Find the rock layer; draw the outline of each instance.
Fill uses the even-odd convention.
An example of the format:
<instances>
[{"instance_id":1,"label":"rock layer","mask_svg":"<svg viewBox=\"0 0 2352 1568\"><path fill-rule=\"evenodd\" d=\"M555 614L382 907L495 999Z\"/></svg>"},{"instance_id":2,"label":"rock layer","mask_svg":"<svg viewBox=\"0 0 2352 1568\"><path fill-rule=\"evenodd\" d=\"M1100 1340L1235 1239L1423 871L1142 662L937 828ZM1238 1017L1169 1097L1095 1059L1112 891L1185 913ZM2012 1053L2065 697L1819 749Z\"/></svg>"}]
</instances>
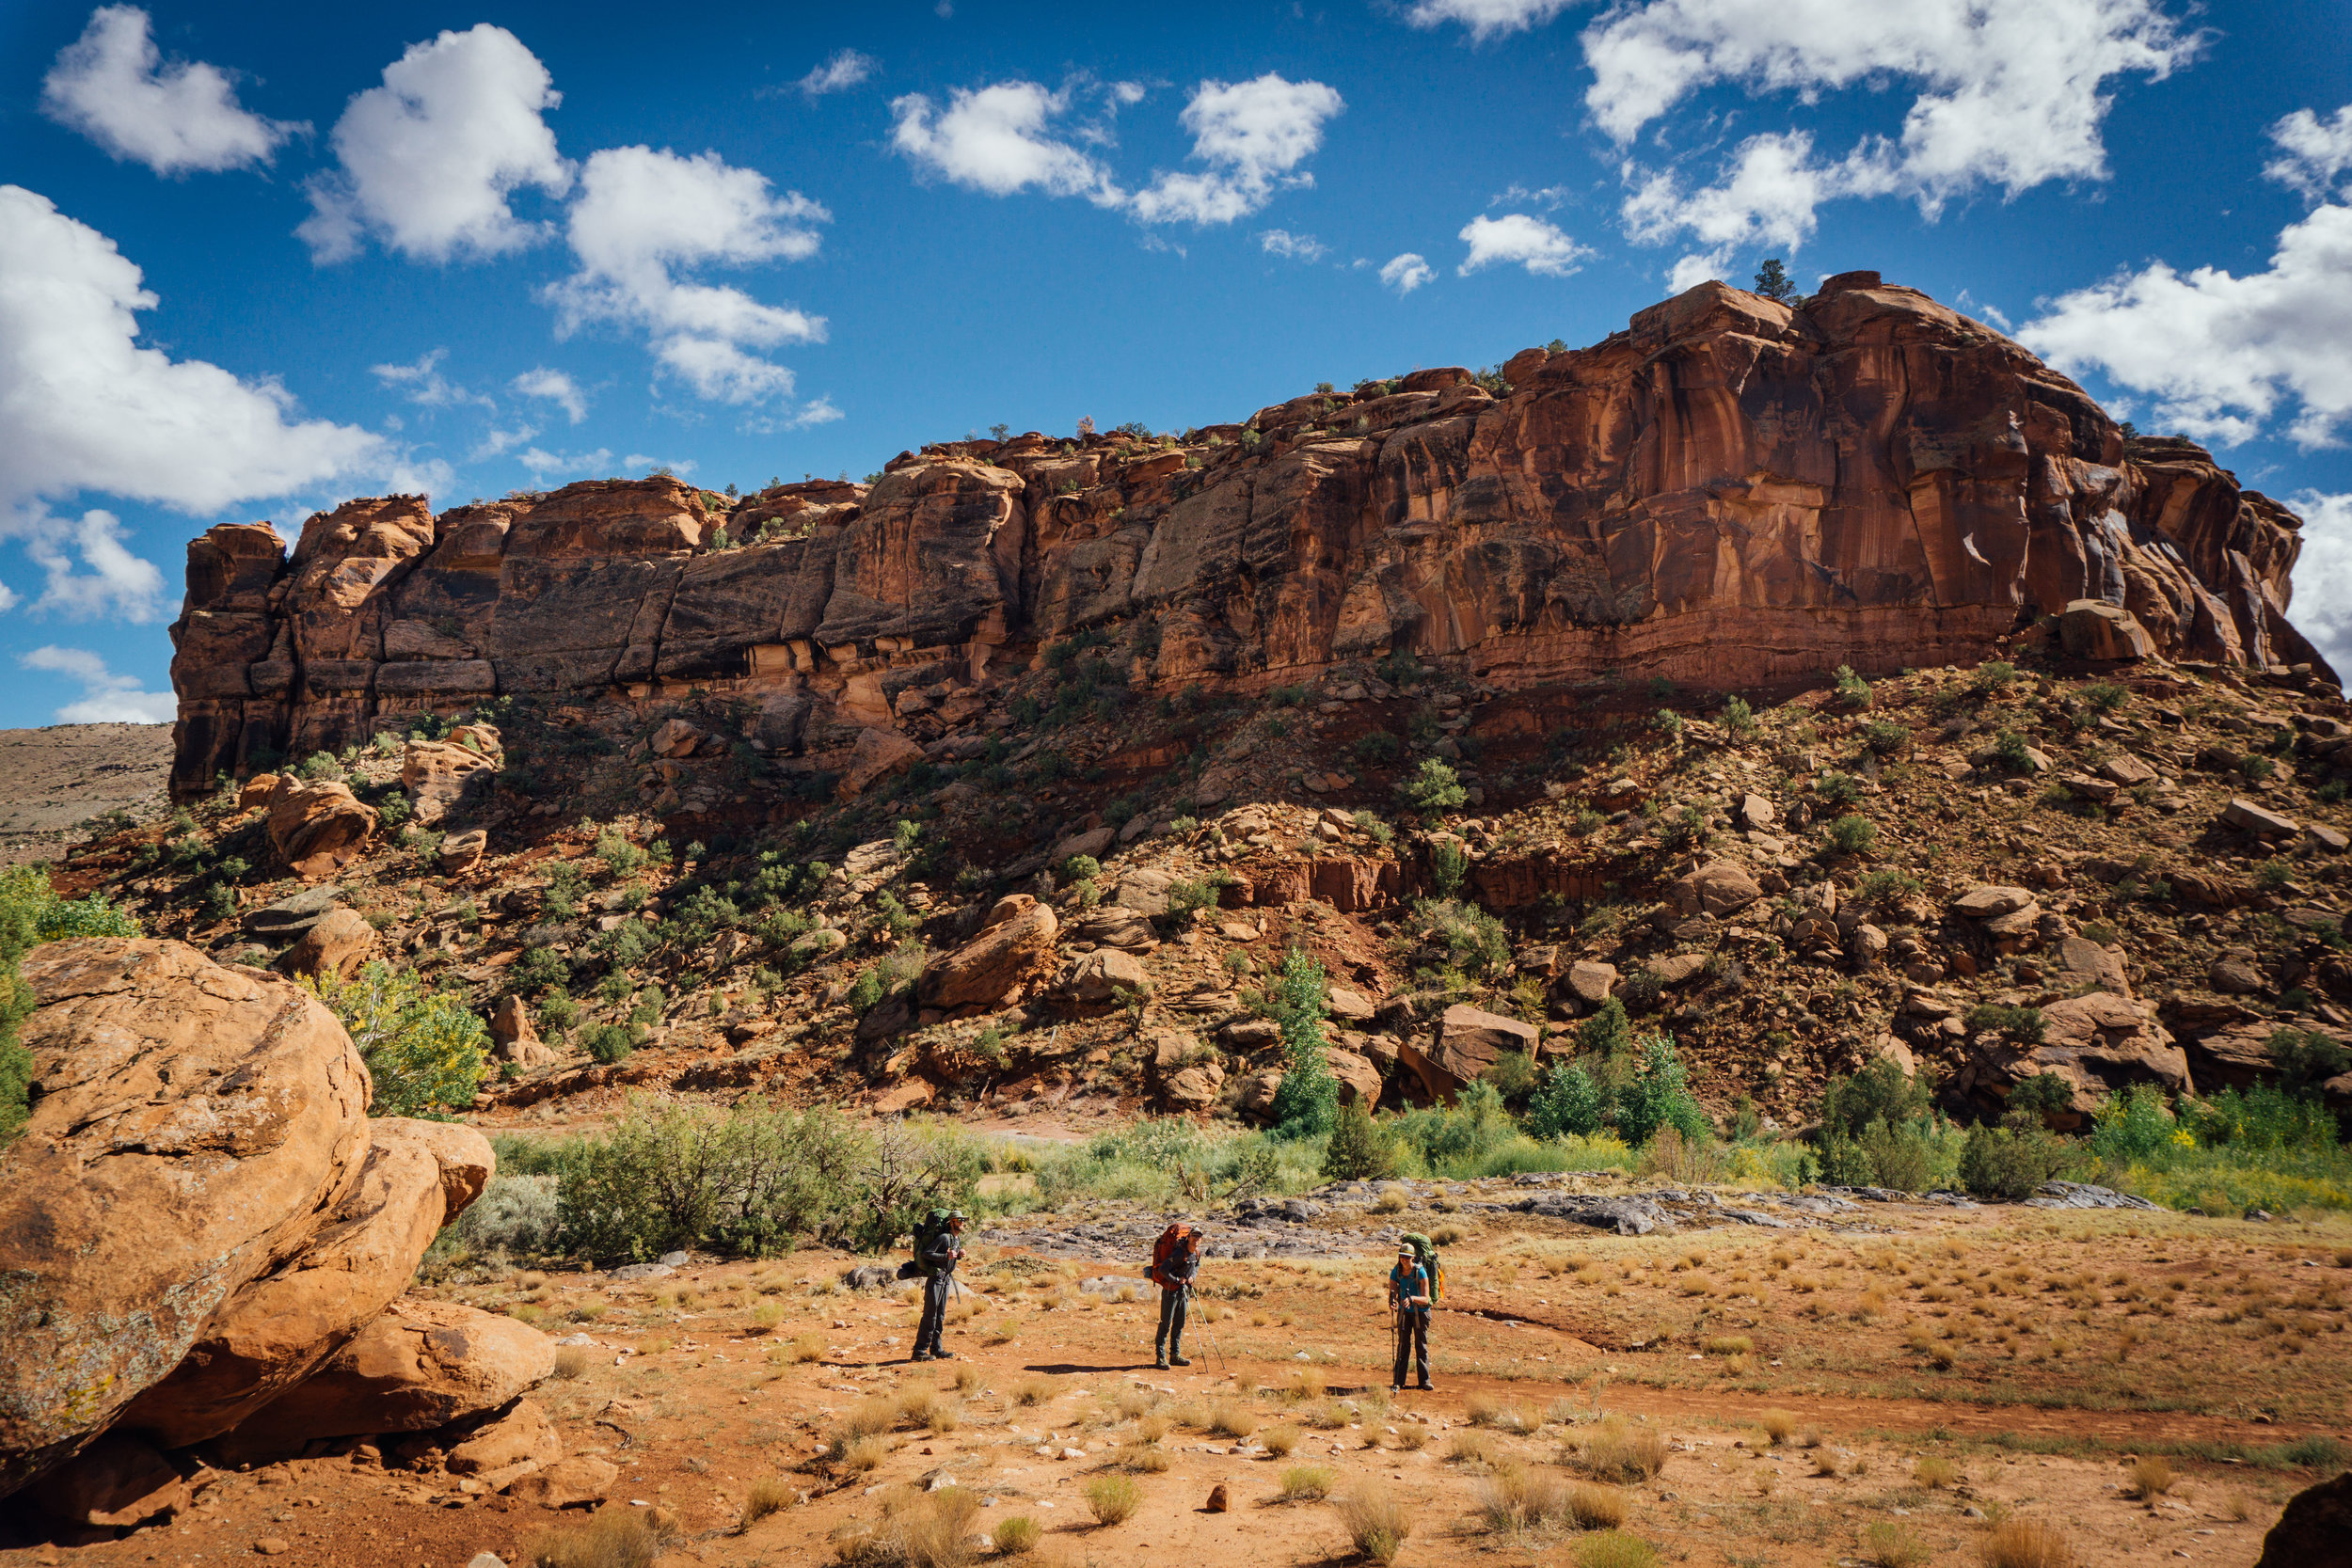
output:
<instances>
[{"instance_id":1,"label":"rock layer","mask_svg":"<svg viewBox=\"0 0 2352 1568\"><path fill-rule=\"evenodd\" d=\"M2260 666L2320 661L2284 617L2300 524L2185 440L2128 438L2083 391L2009 340L1911 290L1853 272L1793 307L1709 282L1636 315L1629 328L1582 351L1526 350L1504 366L1502 396L1459 369L1284 403L1172 448L1116 435L955 443L900 454L870 486L819 481L734 502L671 479L603 481L432 515L419 496L359 500L308 520L289 560L268 524L216 526L190 546L186 607L175 627L176 791L201 793L221 770L362 738L386 716L458 707L494 693L594 700L728 689L753 705L747 739L854 784L933 738L992 666L1088 627L1127 622L1137 680L1156 688L1260 689L1396 649L1453 661L1505 688L1613 671L1738 688L1847 663L1867 672L1990 657L2040 615L2079 657L2191 655Z\"/></svg>"}]
</instances>

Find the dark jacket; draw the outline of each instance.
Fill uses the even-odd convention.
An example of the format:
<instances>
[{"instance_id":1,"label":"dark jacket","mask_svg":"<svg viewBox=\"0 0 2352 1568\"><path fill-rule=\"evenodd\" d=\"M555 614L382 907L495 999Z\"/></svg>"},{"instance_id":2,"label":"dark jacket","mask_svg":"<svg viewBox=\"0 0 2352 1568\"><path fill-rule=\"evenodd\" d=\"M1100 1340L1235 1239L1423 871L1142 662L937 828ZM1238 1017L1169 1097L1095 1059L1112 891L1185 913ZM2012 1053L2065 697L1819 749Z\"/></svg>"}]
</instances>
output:
<instances>
[{"instance_id":1,"label":"dark jacket","mask_svg":"<svg viewBox=\"0 0 2352 1568\"><path fill-rule=\"evenodd\" d=\"M1159 1282L1164 1290L1181 1290L1189 1285L1196 1276L1200 1259L1198 1242L1193 1244L1177 1248L1159 1267Z\"/></svg>"},{"instance_id":2,"label":"dark jacket","mask_svg":"<svg viewBox=\"0 0 2352 1568\"><path fill-rule=\"evenodd\" d=\"M958 1237L950 1230L943 1229L917 1254L917 1260L929 1276L936 1276L951 1274L961 1252Z\"/></svg>"}]
</instances>

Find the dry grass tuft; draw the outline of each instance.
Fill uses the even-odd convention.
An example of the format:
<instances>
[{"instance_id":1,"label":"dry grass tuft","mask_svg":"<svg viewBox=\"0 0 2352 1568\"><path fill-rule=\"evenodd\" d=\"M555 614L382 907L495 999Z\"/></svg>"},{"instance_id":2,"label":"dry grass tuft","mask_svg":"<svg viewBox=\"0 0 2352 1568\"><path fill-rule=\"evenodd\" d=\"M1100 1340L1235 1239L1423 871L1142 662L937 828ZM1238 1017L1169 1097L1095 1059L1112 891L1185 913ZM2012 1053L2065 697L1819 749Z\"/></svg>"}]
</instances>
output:
<instances>
[{"instance_id":1,"label":"dry grass tuft","mask_svg":"<svg viewBox=\"0 0 2352 1568\"><path fill-rule=\"evenodd\" d=\"M1035 1518L1025 1515L1015 1515L999 1521L993 1533L993 1545L999 1556L1011 1556L1025 1554L1034 1549L1041 1534L1041 1527Z\"/></svg>"},{"instance_id":2,"label":"dry grass tuft","mask_svg":"<svg viewBox=\"0 0 2352 1568\"><path fill-rule=\"evenodd\" d=\"M1449 1439L1444 1458L1451 1463L1473 1463L1481 1465L1492 1465L1497 1451L1492 1438L1482 1431L1455 1431Z\"/></svg>"},{"instance_id":3,"label":"dry grass tuft","mask_svg":"<svg viewBox=\"0 0 2352 1568\"><path fill-rule=\"evenodd\" d=\"M781 1478L768 1477L755 1481L749 1489L738 1526L739 1532L748 1530L761 1519L792 1506L799 1499L796 1490Z\"/></svg>"},{"instance_id":4,"label":"dry grass tuft","mask_svg":"<svg viewBox=\"0 0 2352 1568\"><path fill-rule=\"evenodd\" d=\"M1798 1418L1792 1413L1780 1409L1772 1409L1765 1412L1759 1419L1759 1424L1773 1445L1778 1446L1786 1444L1798 1428Z\"/></svg>"},{"instance_id":5,"label":"dry grass tuft","mask_svg":"<svg viewBox=\"0 0 2352 1568\"><path fill-rule=\"evenodd\" d=\"M1392 1563L1412 1527L1408 1508L1393 1499L1377 1481L1369 1481L1336 1505L1342 1523L1358 1556L1376 1564Z\"/></svg>"},{"instance_id":6,"label":"dry grass tuft","mask_svg":"<svg viewBox=\"0 0 2352 1568\"><path fill-rule=\"evenodd\" d=\"M1426 1428L1416 1423L1401 1426L1397 1441L1397 1446L1409 1451L1417 1451L1426 1446L1430 1434Z\"/></svg>"},{"instance_id":7,"label":"dry grass tuft","mask_svg":"<svg viewBox=\"0 0 2352 1568\"><path fill-rule=\"evenodd\" d=\"M1141 1490L1133 1480L1123 1475L1098 1475L1086 1481L1083 1492L1088 1507L1101 1524L1107 1527L1119 1525L1133 1515L1141 1501Z\"/></svg>"},{"instance_id":8,"label":"dry grass tuft","mask_svg":"<svg viewBox=\"0 0 2352 1568\"><path fill-rule=\"evenodd\" d=\"M1744 1335L1710 1337L1704 1344L1704 1354L1714 1356L1741 1356L1754 1354L1755 1347L1752 1338Z\"/></svg>"},{"instance_id":9,"label":"dry grass tuft","mask_svg":"<svg viewBox=\"0 0 2352 1568\"><path fill-rule=\"evenodd\" d=\"M1466 1400L1466 1412L1471 1424L1514 1433L1524 1433L1533 1429L1536 1423L1522 1408L1486 1394L1473 1392Z\"/></svg>"},{"instance_id":10,"label":"dry grass tuft","mask_svg":"<svg viewBox=\"0 0 2352 1568\"><path fill-rule=\"evenodd\" d=\"M846 1440L836 1437L835 1442L836 1453L833 1456L835 1465L852 1472L868 1473L878 1467L887 1456L888 1447L880 1435L868 1435Z\"/></svg>"},{"instance_id":11,"label":"dry grass tuft","mask_svg":"<svg viewBox=\"0 0 2352 1568\"><path fill-rule=\"evenodd\" d=\"M1170 1418L1167 1415L1154 1412L1141 1418L1136 1425L1136 1439L1145 1444L1157 1444L1166 1436L1171 1426Z\"/></svg>"},{"instance_id":12,"label":"dry grass tuft","mask_svg":"<svg viewBox=\"0 0 2352 1568\"><path fill-rule=\"evenodd\" d=\"M1654 1548L1639 1538L1615 1529L1594 1532L1579 1543L1576 1552L1577 1568L1655 1568L1660 1560Z\"/></svg>"},{"instance_id":13,"label":"dry grass tuft","mask_svg":"<svg viewBox=\"0 0 2352 1568\"><path fill-rule=\"evenodd\" d=\"M2142 1499L2151 1499L2170 1490L2177 1479L2166 1459L2161 1456L2150 1455L2136 1459L2130 1469L2130 1485L2134 1496Z\"/></svg>"},{"instance_id":14,"label":"dry grass tuft","mask_svg":"<svg viewBox=\"0 0 2352 1568\"><path fill-rule=\"evenodd\" d=\"M524 1548L524 1560L533 1568L648 1568L661 1550L661 1537L648 1518L624 1511L611 1511L595 1515L580 1525L556 1528L539 1534Z\"/></svg>"},{"instance_id":15,"label":"dry grass tuft","mask_svg":"<svg viewBox=\"0 0 2352 1568\"><path fill-rule=\"evenodd\" d=\"M1208 1430L1216 1434L1236 1439L1247 1437L1255 1430L1258 1418L1255 1412L1236 1404L1221 1402L1211 1412Z\"/></svg>"},{"instance_id":16,"label":"dry grass tuft","mask_svg":"<svg viewBox=\"0 0 2352 1568\"><path fill-rule=\"evenodd\" d=\"M1277 1458L1285 1458L1293 1452L1301 1436L1299 1429L1286 1422L1268 1429L1260 1439L1268 1451Z\"/></svg>"},{"instance_id":17,"label":"dry grass tuft","mask_svg":"<svg viewBox=\"0 0 2352 1568\"><path fill-rule=\"evenodd\" d=\"M1282 1473L1280 1481L1280 1497L1284 1501L1319 1500L1327 1497L1336 1480L1336 1472L1328 1466L1303 1465L1287 1467Z\"/></svg>"},{"instance_id":18,"label":"dry grass tuft","mask_svg":"<svg viewBox=\"0 0 2352 1568\"><path fill-rule=\"evenodd\" d=\"M882 1523L878 1527L850 1525L834 1533L834 1547L836 1559L846 1568L966 1568L976 1554L974 1525L980 1509L979 1497L968 1489L951 1486L930 1494L901 1488L884 1496Z\"/></svg>"},{"instance_id":19,"label":"dry grass tuft","mask_svg":"<svg viewBox=\"0 0 2352 1568\"><path fill-rule=\"evenodd\" d=\"M1862 1532L1860 1548L1863 1560L1877 1568L1917 1568L1931 1560L1931 1550L1909 1527L1898 1523L1882 1521L1868 1525Z\"/></svg>"},{"instance_id":20,"label":"dry grass tuft","mask_svg":"<svg viewBox=\"0 0 2352 1568\"><path fill-rule=\"evenodd\" d=\"M1949 1487L1961 1480L1958 1468L1951 1461L1938 1457L1926 1457L1919 1460L1914 1469L1913 1480L1916 1484L1926 1488L1934 1489Z\"/></svg>"},{"instance_id":21,"label":"dry grass tuft","mask_svg":"<svg viewBox=\"0 0 2352 1568\"><path fill-rule=\"evenodd\" d=\"M1502 1468L1480 1486L1477 1496L1477 1511L1488 1529L1520 1531L1560 1522L1566 1514L1565 1494L1558 1481L1547 1473L1514 1465Z\"/></svg>"},{"instance_id":22,"label":"dry grass tuft","mask_svg":"<svg viewBox=\"0 0 2352 1568\"><path fill-rule=\"evenodd\" d=\"M561 1380L576 1380L585 1375L591 1363L589 1350L582 1346L567 1346L556 1350L553 1366L553 1376Z\"/></svg>"},{"instance_id":23,"label":"dry grass tuft","mask_svg":"<svg viewBox=\"0 0 2352 1568\"><path fill-rule=\"evenodd\" d=\"M1623 1493L1613 1487L1577 1481L1568 1486L1565 1497L1566 1516L1581 1530L1613 1529L1622 1527L1627 1513L1627 1501Z\"/></svg>"},{"instance_id":24,"label":"dry grass tuft","mask_svg":"<svg viewBox=\"0 0 2352 1568\"><path fill-rule=\"evenodd\" d=\"M1014 1387L1012 1398L1020 1406L1034 1406L1053 1397L1057 1389L1051 1379L1041 1376L1036 1376L1025 1380Z\"/></svg>"},{"instance_id":25,"label":"dry grass tuft","mask_svg":"<svg viewBox=\"0 0 2352 1568\"><path fill-rule=\"evenodd\" d=\"M1649 1480L1661 1470L1668 1455L1665 1435L1654 1427L1631 1423L1618 1417L1610 1417L1586 1436L1581 1446L1577 1463L1596 1478L1627 1482Z\"/></svg>"},{"instance_id":26,"label":"dry grass tuft","mask_svg":"<svg viewBox=\"0 0 2352 1568\"><path fill-rule=\"evenodd\" d=\"M1394 1186L1383 1190L1374 1206L1375 1212L1385 1214L1400 1213L1409 1206L1410 1196L1404 1189Z\"/></svg>"},{"instance_id":27,"label":"dry grass tuft","mask_svg":"<svg viewBox=\"0 0 2352 1568\"><path fill-rule=\"evenodd\" d=\"M2070 1541L2060 1530L2039 1521L2013 1514L2000 1520L1983 1541L1979 1552L1985 1568L2075 1568L2077 1560Z\"/></svg>"}]
</instances>

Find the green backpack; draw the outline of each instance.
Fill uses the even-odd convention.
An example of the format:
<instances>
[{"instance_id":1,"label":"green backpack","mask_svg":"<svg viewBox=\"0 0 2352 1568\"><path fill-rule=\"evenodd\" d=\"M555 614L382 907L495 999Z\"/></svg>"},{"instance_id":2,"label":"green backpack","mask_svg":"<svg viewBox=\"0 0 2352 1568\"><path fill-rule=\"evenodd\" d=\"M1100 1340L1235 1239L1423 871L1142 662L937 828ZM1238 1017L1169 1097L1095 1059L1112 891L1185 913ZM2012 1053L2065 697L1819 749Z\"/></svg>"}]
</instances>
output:
<instances>
[{"instance_id":1,"label":"green backpack","mask_svg":"<svg viewBox=\"0 0 2352 1568\"><path fill-rule=\"evenodd\" d=\"M932 1209L925 1218L917 1221L913 1232L914 1258L911 1259L912 1275L902 1269L901 1277L930 1276L930 1269L922 1261L932 1243L948 1229L953 1212L943 1207Z\"/></svg>"},{"instance_id":2,"label":"green backpack","mask_svg":"<svg viewBox=\"0 0 2352 1568\"><path fill-rule=\"evenodd\" d=\"M1404 1233L1398 1240L1412 1248L1416 1261L1427 1277L1429 1300L1433 1307L1442 1299L1443 1276L1441 1259L1438 1248L1428 1236L1419 1233Z\"/></svg>"}]
</instances>

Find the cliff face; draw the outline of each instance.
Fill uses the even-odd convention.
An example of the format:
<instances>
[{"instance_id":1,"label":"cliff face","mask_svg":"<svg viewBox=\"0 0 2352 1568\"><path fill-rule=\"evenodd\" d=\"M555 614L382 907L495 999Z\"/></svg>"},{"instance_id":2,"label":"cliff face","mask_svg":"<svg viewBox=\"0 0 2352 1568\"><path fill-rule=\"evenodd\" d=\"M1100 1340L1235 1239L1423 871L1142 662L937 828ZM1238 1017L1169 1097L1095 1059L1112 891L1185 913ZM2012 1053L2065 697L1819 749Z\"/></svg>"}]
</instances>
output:
<instances>
[{"instance_id":1,"label":"cliff face","mask_svg":"<svg viewBox=\"0 0 2352 1568\"><path fill-rule=\"evenodd\" d=\"M2086 598L2129 610L2159 654L2271 666L2318 660L2284 617L2299 523L2185 441L2127 439L2082 390L2005 338L1867 272L1839 277L1797 309L1711 283L1662 303L1593 348L1514 357L1498 398L1460 370L1419 371L1391 390L1302 397L1172 446L1112 436L949 444L898 456L871 487L818 481L732 502L669 479L601 483L434 515L417 496L359 500L308 520L290 559L269 524L216 526L190 545L186 608L175 627L176 791L194 794L255 752L299 752L362 737L385 716L525 693L579 705L723 689L757 704L756 742L783 753L843 747L862 729L902 729L925 739L1010 662L1090 627L1115 631L1141 683L1252 690L1398 649L1454 660L1504 688L1613 671L1737 689L1849 663L1867 672L1991 657L2033 619Z\"/></svg>"}]
</instances>

